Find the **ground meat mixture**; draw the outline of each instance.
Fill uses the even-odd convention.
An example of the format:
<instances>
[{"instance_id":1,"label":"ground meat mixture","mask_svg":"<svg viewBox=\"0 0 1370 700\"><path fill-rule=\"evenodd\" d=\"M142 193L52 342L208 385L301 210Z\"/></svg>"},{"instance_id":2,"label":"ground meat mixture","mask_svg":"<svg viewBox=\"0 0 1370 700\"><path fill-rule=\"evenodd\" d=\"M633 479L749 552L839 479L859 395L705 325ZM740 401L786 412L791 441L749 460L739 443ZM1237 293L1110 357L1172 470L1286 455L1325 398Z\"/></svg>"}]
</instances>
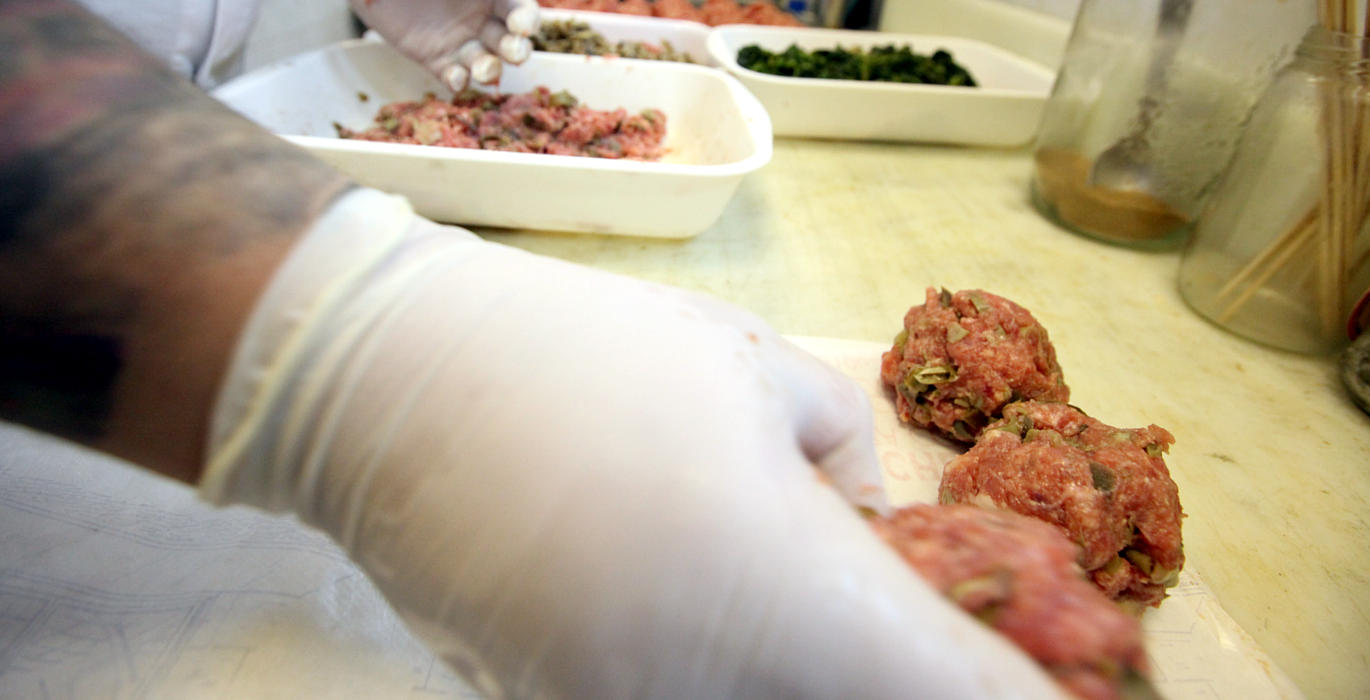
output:
<instances>
[{"instance_id":1,"label":"ground meat mixture","mask_svg":"<svg viewBox=\"0 0 1370 700\"><path fill-rule=\"evenodd\" d=\"M538 0L542 7L562 9L596 11L694 21L714 26L726 24L743 24L789 26L803 26L801 22L793 15L781 9L768 0L754 0L742 4L735 0L704 0L697 5L689 0Z\"/></svg>"},{"instance_id":2,"label":"ground meat mixture","mask_svg":"<svg viewBox=\"0 0 1370 700\"><path fill-rule=\"evenodd\" d=\"M1151 697L1135 691L1149 689L1143 634L1139 621L1104 596L1084 578L1075 558L1078 548L1057 529L1044 522L1009 512L964 505L918 505L902 508L888 518L873 517L872 526L931 585L968 612L1010 639L1045 668L1063 687L1079 697L1100 700L1127 697Z\"/></svg>"},{"instance_id":3,"label":"ground meat mixture","mask_svg":"<svg viewBox=\"0 0 1370 700\"><path fill-rule=\"evenodd\" d=\"M929 287L924 305L911 307L904 319L904 328L895 339L892 349L882 355L881 373L884 383L893 389L899 417L906 422L936 431L960 442L972 443L986 425L998 418L1001 408L1010 402L1027 399L1067 401L1070 395L1047 332L1027 310L1008 300L980 290L950 292Z\"/></svg>"},{"instance_id":4,"label":"ground meat mixture","mask_svg":"<svg viewBox=\"0 0 1370 700\"><path fill-rule=\"evenodd\" d=\"M536 50L548 52L671 61L693 63L693 59L688 53L677 51L669 40L662 39L657 43L634 41L620 41L612 44L603 35L591 28L588 23L571 20L561 21L545 21L541 23L539 31L530 38Z\"/></svg>"},{"instance_id":5,"label":"ground meat mixture","mask_svg":"<svg viewBox=\"0 0 1370 700\"><path fill-rule=\"evenodd\" d=\"M1003 409L1003 418L986 429L973 447L947 464L940 484L941 503L969 503L1006 509L1054 524L1080 547L1078 562L1105 595L1135 606L1158 605L1175 582L1184 561L1181 534L1182 511L1177 490L1162 456L1173 442L1172 434L1154 424L1140 429L1120 429L1106 425L1068 404L1029 401L1011 404Z\"/></svg>"},{"instance_id":6,"label":"ground meat mixture","mask_svg":"<svg viewBox=\"0 0 1370 700\"><path fill-rule=\"evenodd\" d=\"M631 115L623 109L604 111L581 106L575 97L564 91L554 93L541 85L530 93L497 95L467 89L448 102L430 93L418 102L395 102L380 108L373 127L359 132L334 124L341 138L399 143L520 152L654 161L662 157L667 118L659 110L649 109Z\"/></svg>"}]
</instances>

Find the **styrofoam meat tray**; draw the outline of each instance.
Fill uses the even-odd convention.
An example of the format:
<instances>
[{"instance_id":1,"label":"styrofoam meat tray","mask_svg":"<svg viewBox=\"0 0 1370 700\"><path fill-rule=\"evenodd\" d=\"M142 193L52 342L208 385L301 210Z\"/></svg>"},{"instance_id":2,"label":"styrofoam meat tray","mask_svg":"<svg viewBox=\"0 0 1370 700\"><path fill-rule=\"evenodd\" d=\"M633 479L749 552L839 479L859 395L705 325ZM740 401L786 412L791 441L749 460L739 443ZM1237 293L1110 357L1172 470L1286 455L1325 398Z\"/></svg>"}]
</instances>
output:
<instances>
[{"instance_id":1,"label":"styrofoam meat tray","mask_svg":"<svg viewBox=\"0 0 1370 700\"><path fill-rule=\"evenodd\" d=\"M707 41L710 29L707 25L691 21L588 11L563 10L543 8L539 13L540 21L579 21L587 24L613 45L621 41L634 41L659 46L667 40L677 52L687 54L695 64L718 66L708 50Z\"/></svg>"},{"instance_id":2,"label":"styrofoam meat tray","mask_svg":"<svg viewBox=\"0 0 1370 700\"><path fill-rule=\"evenodd\" d=\"M611 59L537 52L521 66L507 66L497 89L507 93L528 92L540 85L571 92L585 105L598 109L659 109L667 116L666 155L657 162L503 152L338 139L334 122L356 129L368 127L380 106L393 101L418 99L426 92L450 95L432 76L382 42L364 39L344 42L254 71L217 88L213 94L227 105L369 186L407 196L419 213L439 221L471 225L678 238L698 235L715 221L745 175L765 165L772 155L771 125L764 109L735 79L716 69L676 62Z\"/></svg>"},{"instance_id":3,"label":"styrofoam meat tray","mask_svg":"<svg viewBox=\"0 0 1370 700\"><path fill-rule=\"evenodd\" d=\"M904 141L1008 147L1022 145L1032 138L1054 79L1053 71L993 45L966 38L827 29L728 25L711 30L707 41L711 57L755 94L769 113L775 135L842 139ZM926 55L943 48L976 79L977 88L774 76L742 68L736 61L739 49L754 44L776 53L794 45L806 50L910 45L915 52Z\"/></svg>"}]
</instances>

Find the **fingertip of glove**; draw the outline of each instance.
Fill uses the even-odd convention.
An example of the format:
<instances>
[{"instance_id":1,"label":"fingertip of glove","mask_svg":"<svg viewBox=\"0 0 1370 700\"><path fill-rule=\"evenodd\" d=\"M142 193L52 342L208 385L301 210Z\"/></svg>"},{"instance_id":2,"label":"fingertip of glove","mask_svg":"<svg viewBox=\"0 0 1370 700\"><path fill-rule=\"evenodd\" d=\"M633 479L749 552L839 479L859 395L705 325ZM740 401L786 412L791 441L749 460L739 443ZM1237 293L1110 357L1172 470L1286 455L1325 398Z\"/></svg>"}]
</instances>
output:
<instances>
[{"instance_id":1,"label":"fingertip of glove","mask_svg":"<svg viewBox=\"0 0 1370 700\"><path fill-rule=\"evenodd\" d=\"M536 4L519 4L512 9L505 18L505 25L508 31L512 34L524 37L530 36L537 31L539 23L539 12Z\"/></svg>"},{"instance_id":2,"label":"fingertip of glove","mask_svg":"<svg viewBox=\"0 0 1370 700\"><path fill-rule=\"evenodd\" d=\"M500 60L491 54L485 54L474 59L469 67L471 79L483 84L494 83L500 76L502 68Z\"/></svg>"},{"instance_id":3,"label":"fingertip of glove","mask_svg":"<svg viewBox=\"0 0 1370 700\"><path fill-rule=\"evenodd\" d=\"M499 41L499 53L503 59L513 64L519 64L527 60L533 51L532 43L528 38L507 34Z\"/></svg>"},{"instance_id":4,"label":"fingertip of glove","mask_svg":"<svg viewBox=\"0 0 1370 700\"><path fill-rule=\"evenodd\" d=\"M450 89L454 92L460 92L466 88L470 80L471 74L466 67L458 64L454 64L442 69L439 75L440 80Z\"/></svg>"}]
</instances>

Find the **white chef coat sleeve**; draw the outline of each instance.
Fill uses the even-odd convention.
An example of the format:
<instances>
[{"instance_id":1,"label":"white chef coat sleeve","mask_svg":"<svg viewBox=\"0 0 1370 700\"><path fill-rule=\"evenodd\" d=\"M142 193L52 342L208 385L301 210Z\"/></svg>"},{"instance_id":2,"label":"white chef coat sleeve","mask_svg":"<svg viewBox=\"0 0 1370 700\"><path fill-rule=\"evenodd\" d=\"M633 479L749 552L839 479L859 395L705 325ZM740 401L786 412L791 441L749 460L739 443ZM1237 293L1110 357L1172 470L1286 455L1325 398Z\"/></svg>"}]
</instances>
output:
<instances>
[{"instance_id":1,"label":"white chef coat sleeve","mask_svg":"<svg viewBox=\"0 0 1370 700\"><path fill-rule=\"evenodd\" d=\"M256 0L77 0L84 6L127 35L147 51L160 58L173 70L207 89L211 88L235 76L242 68L243 49L258 14L260 3Z\"/></svg>"}]
</instances>

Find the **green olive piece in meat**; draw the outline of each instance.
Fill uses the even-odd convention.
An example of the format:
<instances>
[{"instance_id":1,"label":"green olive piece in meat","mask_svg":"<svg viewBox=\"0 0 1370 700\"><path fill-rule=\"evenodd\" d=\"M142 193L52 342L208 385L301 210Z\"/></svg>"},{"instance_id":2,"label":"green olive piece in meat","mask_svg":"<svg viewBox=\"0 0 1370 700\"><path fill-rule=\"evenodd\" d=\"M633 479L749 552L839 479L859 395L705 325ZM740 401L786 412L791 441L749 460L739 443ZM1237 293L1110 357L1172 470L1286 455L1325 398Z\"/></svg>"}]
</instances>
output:
<instances>
[{"instance_id":1,"label":"green olive piece in meat","mask_svg":"<svg viewBox=\"0 0 1370 700\"><path fill-rule=\"evenodd\" d=\"M578 99L565 90L563 90L552 94L549 99L550 106L572 109L578 106Z\"/></svg>"},{"instance_id":2,"label":"green olive piece in meat","mask_svg":"<svg viewBox=\"0 0 1370 700\"><path fill-rule=\"evenodd\" d=\"M958 582L949 589L946 594L949 599L987 624L992 625L1005 604L1012 596L1013 572L1007 569L1000 569L993 572Z\"/></svg>"},{"instance_id":3,"label":"green olive piece in meat","mask_svg":"<svg viewBox=\"0 0 1370 700\"><path fill-rule=\"evenodd\" d=\"M938 364L919 367L915 367L909 374L909 378L918 384L930 386L952 382L956 380L958 374L955 368L949 365ZM906 383L910 380L906 379Z\"/></svg>"},{"instance_id":4,"label":"green olive piece in meat","mask_svg":"<svg viewBox=\"0 0 1370 700\"><path fill-rule=\"evenodd\" d=\"M946 339L948 344L953 344L968 336L970 332L957 323L952 323L947 326Z\"/></svg>"},{"instance_id":5,"label":"green olive piece in meat","mask_svg":"<svg viewBox=\"0 0 1370 700\"><path fill-rule=\"evenodd\" d=\"M991 307L984 295L977 291L971 291L966 294L970 299L977 312L982 313L989 311Z\"/></svg>"},{"instance_id":6,"label":"green olive piece in meat","mask_svg":"<svg viewBox=\"0 0 1370 700\"><path fill-rule=\"evenodd\" d=\"M972 430L972 426L966 420L955 420L951 430L953 436L960 440L967 442L973 442L975 438L975 434Z\"/></svg>"},{"instance_id":7,"label":"green olive piece in meat","mask_svg":"<svg viewBox=\"0 0 1370 700\"><path fill-rule=\"evenodd\" d=\"M1154 561L1151 556L1145 553L1134 549L1129 548L1123 550L1122 556L1134 565L1138 569L1144 572L1150 577L1155 567Z\"/></svg>"},{"instance_id":8,"label":"green olive piece in meat","mask_svg":"<svg viewBox=\"0 0 1370 700\"><path fill-rule=\"evenodd\" d=\"M1107 467L1101 463L1090 461L1089 466L1093 485L1095 489L1107 493L1112 492L1116 486L1117 480L1116 475Z\"/></svg>"}]
</instances>

